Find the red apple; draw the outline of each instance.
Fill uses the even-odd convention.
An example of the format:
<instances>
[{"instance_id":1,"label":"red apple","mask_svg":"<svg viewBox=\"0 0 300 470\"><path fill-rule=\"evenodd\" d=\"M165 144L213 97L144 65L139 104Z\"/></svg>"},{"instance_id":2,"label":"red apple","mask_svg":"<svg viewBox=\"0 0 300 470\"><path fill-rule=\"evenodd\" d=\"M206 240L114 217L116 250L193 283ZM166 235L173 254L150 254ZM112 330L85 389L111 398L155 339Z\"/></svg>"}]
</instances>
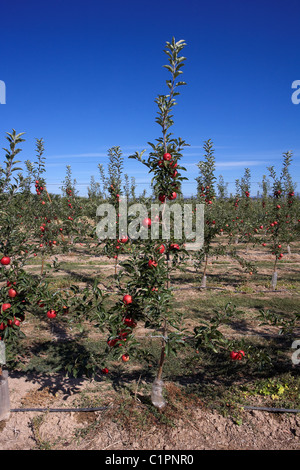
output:
<instances>
[{"instance_id":1,"label":"red apple","mask_svg":"<svg viewBox=\"0 0 300 470\"><path fill-rule=\"evenodd\" d=\"M17 291L14 289L12 288L8 290L8 296L11 298L13 298L17 296Z\"/></svg>"},{"instance_id":2,"label":"red apple","mask_svg":"<svg viewBox=\"0 0 300 470\"><path fill-rule=\"evenodd\" d=\"M180 250L180 246L178 244L174 243L173 242L170 246L170 249L175 250Z\"/></svg>"},{"instance_id":3,"label":"red apple","mask_svg":"<svg viewBox=\"0 0 300 470\"><path fill-rule=\"evenodd\" d=\"M2 310L3 312L11 307L11 304L7 303L3 303L5 304L2 304Z\"/></svg>"},{"instance_id":4,"label":"red apple","mask_svg":"<svg viewBox=\"0 0 300 470\"><path fill-rule=\"evenodd\" d=\"M129 361L129 354L125 353L127 354L123 354L122 357L122 361L125 362Z\"/></svg>"},{"instance_id":5,"label":"red apple","mask_svg":"<svg viewBox=\"0 0 300 470\"><path fill-rule=\"evenodd\" d=\"M241 360L243 356L244 358L245 356L245 355L244 351L241 350L237 352L237 360Z\"/></svg>"},{"instance_id":6,"label":"red apple","mask_svg":"<svg viewBox=\"0 0 300 470\"><path fill-rule=\"evenodd\" d=\"M161 245L157 248L157 251L161 254L163 254L165 251L165 247L163 244Z\"/></svg>"},{"instance_id":7,"label":"red apple","mask_svg":"<svg viewBox=\"0 0 300 470\"><path fill-rule=\"evenodd\" d=\"M170 161L172 157L171 154L167 153L166 152L163 156L163 159L166 161Z\"/></svg>"},{"instance_id":8,"label":"red apple","mask_svg":"<svg viewBox=\"0 0 300 470\"><path fill-rule=\"evenodd\" d=\"M238 353L234 351L231 351L230 354L230 358L233 360L237 360Z\"/></svg>"},{"instance_id":9,"label":"red apple","mask_svg":"<svg viewBox=\"0 0 300 470\"><path fill-rule=\"evenodd\" d=\"M149 218L145 218L142 223L142 225L146 228L150 227L151 225L151 219Z\"/></svg>"},{"instance_id":10,"label":"red apple","mask_svg":"<svg viewBox=\"0 0 300 470\"><path fill-rule=\"evenodd\" d=\"M176 192L172 192L174 193L170 193L172 194L168 196L169 201L170 200L173 200L177 198L177 193Z\"/></svg>"},{"instance_id":11,"label":"red apple","mask_svg":"<svg viewBox=\"0 0 300 470\"><path fill-rule=\"evenodd\" d=\"M6 256L4 256L0 261L2 265L9 265L11 261L10 257Z\"/></svg>"},{"instance_id":12,"label":"red apple","mask_svg":"<svg viewBox=\"0 0 300 470\"><path fill-rule=\"evenodd\" d=\"M151 269L153 267L157 267L157 262L154 261L154 260L150 260L148 261L148 265Z\"/></svg>"},{"instance_id":13,"label":"red apple","mask_svg":"<svg viewBox=\"0 0 300 470\"><path fill-rule=\"evenodd\" d=\"M47 317L50 319L54 319L57 315L56 311L54 309L50 309L47 313Z\"/></svg>"},{"instance_id":14,"label":"red apple","mask_svg":"<svg viewBox=\"0 0 300 470\"><path fill-rule=\"evenodd\" d=\"M118 339L116 338L114 339L108 340L107 342L108 346L113 347L115 346L118 341Z\"/></svg>"},{"instance_id":15,"label":"red apple","mask_svg":"<svg viewBox=\"0 0 300 470\"><path fill-rule=\"evenodd\" d=\"M10 287L12 284L10 281L7 281L7 287ZM16 285L16 282L13 282L13 285Z\"/></svg>"},{"instance_id":16,"label":"red apple","mask_svg":"<svg viewBox=\"0 0 300 470\"><path fill-rule=\"evenodd\" d=\"M132 318L128 317L125 317L123 321L125 325L126 325L133 328L136 327L136 323Z\"/></svg>"},{"instance_id":17,"label":"red apple","mask_svg":"<svg viewBox=\"0 0 300 470\"><path fill-rule=\"evenodd\" d=\"M131 304L132 302L132 296L127 294L128 295L124 295L123 300L123 302L127 305Z\"/></svg>"}]
</instances>

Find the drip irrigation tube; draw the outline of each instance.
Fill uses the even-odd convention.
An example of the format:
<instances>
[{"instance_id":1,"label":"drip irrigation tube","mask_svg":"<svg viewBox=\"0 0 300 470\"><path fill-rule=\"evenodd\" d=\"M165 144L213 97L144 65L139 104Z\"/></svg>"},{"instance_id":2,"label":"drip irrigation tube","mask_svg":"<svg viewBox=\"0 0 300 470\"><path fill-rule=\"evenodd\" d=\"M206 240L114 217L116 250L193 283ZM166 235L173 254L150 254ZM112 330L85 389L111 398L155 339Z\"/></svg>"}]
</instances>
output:
<instances>
[{"instance_id":1,"label":"drip irrigation tube","mask_svg":"<svg viewBox=\"0 0 300 470\"><path fill-rule=\"evenodd\" d=\"M282 408L264 407L246 406L242 407L246 410L252 410L263 411L279 413L299 413L300 411L300 409L288 409Z\"/></svg>"},{"instance_id":2,"label":"drip irrigation tube","mask_svg":"<svg viewBox=\"0 0 300 470\"><path fill-rule=\"evenodd\" d=\"M87 412L102 411L106 410L111 407L97 407L93 408L16 408L10 409L10 412Z\"/></svg>"},{"instance_id":3,"label":"drip irrigation tube","mask_svg":"<svg viewBox=\"0 0 300 470\"><path fill-rule=\"evenodd\" d=\"M88 412L103 411L111 408L107 406L106 407L84 408L18 408L10 409L10 412ZM244 410L255 411L263 411L277 413L300 413L300 409L292 409L280 408L266 407L244 406L243 407Z\"/></svg>"}]
</instances>

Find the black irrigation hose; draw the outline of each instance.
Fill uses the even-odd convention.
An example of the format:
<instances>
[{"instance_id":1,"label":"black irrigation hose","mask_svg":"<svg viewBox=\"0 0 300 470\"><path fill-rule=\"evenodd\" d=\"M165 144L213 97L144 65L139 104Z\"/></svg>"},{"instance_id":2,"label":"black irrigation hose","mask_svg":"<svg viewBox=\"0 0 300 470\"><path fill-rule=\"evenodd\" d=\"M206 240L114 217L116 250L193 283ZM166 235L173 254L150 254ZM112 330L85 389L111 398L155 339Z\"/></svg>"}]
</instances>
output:
<instances>
[{"instance_id":1,"label":"black irrigation hose","mask_svg":"<svg viewBox=\"0 0 300 470\"><path fill-rule=\"evenodd\" d=\"M86 412L103 411L108 409L111 407L97 407L93 408L15 408L10 410L10 412Z\"/></svg>"},{"instance_id":2,"label":"black irrigation hose","mask_svg":"<svg viewBox=\"0 0 300 470\"><path fill-rule=\"evenodd\" d=\"M282 412L287 413L299 413L300 411L300 409L294 409L276 408L263 407L247 406L242 407L247 410L250 410L265 411L278 413Z\"/></svg>"},{"instance_id":3,"label":"black irrigation hose","mask_svg":"<svg viewBox=\"0 0 300 470\"><path fill-rule=\"evenodd\" d=\"M10 412L88 412L103 411L108 409L111 407L98 407L94 408L19 408L11 409ZM275 408L263 407L247 406L243 406L243 409L251 411L264 411L278 413L300 413L300 409L295 409Z\"/></svg>"}]
</instances>

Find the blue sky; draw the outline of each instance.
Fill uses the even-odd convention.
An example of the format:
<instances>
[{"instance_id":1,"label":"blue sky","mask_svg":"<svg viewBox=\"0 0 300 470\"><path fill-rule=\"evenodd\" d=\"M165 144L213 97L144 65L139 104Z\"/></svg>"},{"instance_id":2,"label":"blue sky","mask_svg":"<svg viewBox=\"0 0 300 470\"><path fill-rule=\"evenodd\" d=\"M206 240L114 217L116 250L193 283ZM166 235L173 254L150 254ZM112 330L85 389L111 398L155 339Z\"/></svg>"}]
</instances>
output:
<instances>
[{"instance_id":1,"label":"blue sky","mask_svg":"<svg viewBox=\"0 0 300 470\"><path fill-rule=\"evenodd\" d=\"M45 138L48 189L52 192L58 192L69 163L81 194L85 194L92 174L98 179L97 163L106 165L108 148L120 145L125 161L124 171L136 178L138 189L149 188L147 169L126 156L148 147L147 142L160 137L160 127L155 123L156 107L154 101L157 95L167 93L165 82L169 77L165 69L166 57L163 51L166 41L184 39L187 44L183 54L187 57L183 78L188 84L181 91L174 113L173 135L185 139L191 146L185 150L182 162L186 167L189 180L182 188L185 195L195 194L196 163L203 158L203 142L209 138L214 142L217 167L216 175L222 174L234 192L234 180L242 176L246 167L251 168L252 194L256 194L257 183L273 164L280 173L283 151L292 150L294 155L291 171L300 188L300 106L292 103L292 82L300 79L299 38L300 0L251 0L213 0L209 2L200 0L170 1L117 0L110 2L99 0L54 0L50 1L19 0L0 4L0 79L6 83L6 105L0 105L0 148L5 147L5 133L13 128L26 134L21 159L35 160L35 138Z\"/></svg>"}]
</instances>

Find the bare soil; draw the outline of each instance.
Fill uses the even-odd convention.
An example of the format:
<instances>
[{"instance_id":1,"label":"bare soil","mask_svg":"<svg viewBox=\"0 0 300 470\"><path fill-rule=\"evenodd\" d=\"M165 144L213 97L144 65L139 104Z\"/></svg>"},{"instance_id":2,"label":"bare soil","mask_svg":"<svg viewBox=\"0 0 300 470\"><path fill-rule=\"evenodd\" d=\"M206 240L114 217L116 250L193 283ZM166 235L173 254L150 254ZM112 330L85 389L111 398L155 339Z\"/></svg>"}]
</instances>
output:
<instances>
[{"instance_id":1,"label":"bare soil","mask_svg":"<svg viewBox=\"0 0 300 470\"><path fill-rule=\"evenodd\" d=\"M98 393L103 397L103 402L107 408L103 411L63 412L28 411L22 412L12 411L8 420L0 422L0 450L172 450L300 450L300 415L289 413L272 413L260 411L243 411L241 422L237 423L230 417L225 417L217 412L208 409L200 402L192 408L181 400L180 405L173 402L170 407L173 414L172 425L159 423L153 418L144 423L138 422L137 416L145 411L138 394L133 400L129 412L122 408L122 403L110 389L104 377L101 382L89 379L68 379L58 376L54 376L43 382L40 377L18 375L9 377L11 408L71 408L78 407L78 395ZM170 389L177 387L170 384Z\"/></svg>"},{"instance_id":2,"label":"bare soil","mask_svg":"<svg viewBox=\"0 0 300 470\"><path fill-rule=\"evenodd\" d=\"M81 379L67 378L61 375L45 376L12 372L9 378L11 409L26 408L79 408L97 398L106 408L102 411L85 412L75 411L54 412L44 411L12 411L8 420L0 422L0 450L175 450L300 450L300 413L272 413L264 411L240 411L241 419L237 422L231 415L225 416L197 401L182 400L176 401L174 392L171 406L167 406L165 420L150 416L140 394L133 396L131 402L124 398L124 404L105 376L100 379ZM241 284L256 291L270 293L269 288L257 280L256 276L244 275L242 269L233 262L234 276L245 276ZM87 270L86 274L100 276L99 282L106 281L106 276L113 271L113 266L101 265L101 261L107 263L107 257L91 257L84 262L96 261L95 274ZM280 279L294 267L298 283L299 276L300 254L293 254L288 258L294 265L284 264L280 266ZM209 267L208 276L228 274L228 265L211 263ZM271 261L271 256L254 250L247 256L254 261ZM181 296L187 295L187 300L199 295L199 301L203 301L199 292L192 289L177 294ZM286 296L299 296L299 284L290 292L276 292L271 295ZM70 256L60 256L59 261L66 261L81 263L81 259ZM251 333L274 333L269 326L268 330L261 328ZM195 283L193 279L184 281L184 287L194 287ZM258 273L272 275L266 268L261 268ZM235 288L229 283L223 288L232 292ZM170 392L174 391L175 385L167 384ZM194 267L190 267L191 274L195 275ZM50 333L39 331L41 335ZM81 266L79 272L85 272ZM183 283L177 282L179 288ZM189 320L193 327L193 320Z\"/></svg>"}]
</instances>

